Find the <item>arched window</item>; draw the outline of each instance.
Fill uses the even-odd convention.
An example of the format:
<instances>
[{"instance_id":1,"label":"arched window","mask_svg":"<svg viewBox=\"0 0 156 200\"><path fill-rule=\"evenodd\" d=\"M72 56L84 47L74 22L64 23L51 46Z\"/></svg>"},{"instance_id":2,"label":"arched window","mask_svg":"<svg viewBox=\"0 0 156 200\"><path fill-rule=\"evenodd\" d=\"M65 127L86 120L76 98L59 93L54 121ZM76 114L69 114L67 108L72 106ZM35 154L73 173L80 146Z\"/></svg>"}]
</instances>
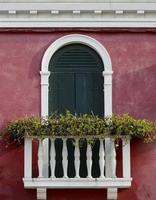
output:
<instances>
[{"instance_id":1,"label":"arched window","mask_svg":"<svg viewBox=\"0 0 156 200\"><path fill-rule=\"evenodd\" d=\"M100 116L104 114L104 108L103 81L104 83L102 73L104 69L103 63L101 58L95 50L83 44L69 44L57 50L52 57L49 64L50 77L49 78L49 114L56 112L63 113L67 110L73 113L92 113L100 115Z\"/></svg>"},{"instance_id":2,"label":"arched window","mask_svg":"<svg viewBox=\"0 0 156 200\"><path fill-rule=\"evenodd\" d=\"M65 107L73 112L87 112L93 111L98 114L104 113L105 116L112 114L112 69L111 60L109 55L107 51L102 44L100 44L97 40L85 35L75 34L64 36L58 39L49 46L44 55L42 61L41 72L41 116L46 116L52 112L57 111L61 112L64 111ZM97 109L96 108L95 102L89 102L89 94L86 93L92 90L83 90L84 94L87 95L87 102L93 106L88 106L89 110L81 108L81 109L77 111L77 108L75 105L72 108L68 106L63 106L63 108L58 107L54 101L58 101L56 95L53 96L52 90L60 85L57 80L56 82L53 80L62 73L60 72L65 73L62 77L66 77L65 74L66 73L75 73L75 84L71 84L75 87L79 79L81 83L77 89L81 90L82 82L85 84L83 80L87 80L88 83L87 88L90 84L94 90L94 98L102 100L103 98L103 106L100 101L99 105L101 106ZM63 66L63 62L61 62L60 58L62 59L65 57L67 58L69 56L71 60L68 60L68 66ZM96 78L98 77L97 84L100 84L98 94L96 94L96 86L91 84L96 82ZM77 47L75 46L79 47L77 50L76 57L71 54L72 50L69 49ZM94 74L94 78L90 78L93 80L89 80L89 75ZM105 97L101 97L101 96L102 86L104 91L103 95ZM72 60L74 60L74 65L72 65ZM100 95L100 98L96 97L96 95ZM57 74L54 79L54 73ZM103 75L103 81L100 79ZM85 56L85 60L81 57ZM79 102L75 100L75 104ZM104 88L102 85L104 81ZM65 56L66 54L67 52L68 56ZM82 76L79 78L79 74ZM103 110L101 113L102 106ZM89 72L87 76L87 71ZM58 81L61 83L61 80ZM67 96L67 93L64 95ZM95 74L99 74L96 76ZM67 78L65 81L67 82ZM100 108L100 112L98 111Z\"/></svg>"}]
</instances>

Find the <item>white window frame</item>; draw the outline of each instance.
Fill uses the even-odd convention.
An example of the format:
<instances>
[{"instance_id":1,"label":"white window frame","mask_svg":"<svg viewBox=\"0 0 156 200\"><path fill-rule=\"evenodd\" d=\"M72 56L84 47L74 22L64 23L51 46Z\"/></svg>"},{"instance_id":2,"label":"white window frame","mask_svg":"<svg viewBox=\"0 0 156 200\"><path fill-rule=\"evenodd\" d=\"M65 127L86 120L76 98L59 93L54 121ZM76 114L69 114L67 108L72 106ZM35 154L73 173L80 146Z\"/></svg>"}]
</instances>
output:
<instances>
[{"instance_id":1,"label":"white window frame","mask_svg":"<svg viewBox=\"0 0 156 200\"><path fill-rule=\"evenodd\" d=\"M41 73L41 116L44 117L48 116L48 95L49 79L50 73L48 69L49 67L49 63L52 57L57 50L66 45L76 43L83 44L88 46L96 51L100 56L102 60L104 67L103 75L104 79L104 112L105 116L111 116L112 114L112 65L111 60L109 54L103 45L99 42L93 38L86 35L76 34L70 34L72 35L67 35L62 37L58 39L50 45L44 54L42 61L40 75Z\"/></svg>"}]
</instances>

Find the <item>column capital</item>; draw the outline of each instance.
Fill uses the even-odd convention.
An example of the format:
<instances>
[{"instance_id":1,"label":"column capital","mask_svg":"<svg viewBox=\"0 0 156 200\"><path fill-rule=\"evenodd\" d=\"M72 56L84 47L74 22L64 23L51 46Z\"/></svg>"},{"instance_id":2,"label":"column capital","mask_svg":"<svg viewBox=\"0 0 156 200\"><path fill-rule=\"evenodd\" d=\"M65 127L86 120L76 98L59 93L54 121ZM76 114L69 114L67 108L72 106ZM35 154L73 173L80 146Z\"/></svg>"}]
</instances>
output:
<instances>
[{"instance_id":1,"label":"column capital","mask_svg":"<svg viewBox=\"0 0 156 200\"><path fill-rule=\"evenodd\" d=\"M49 84L49 80L50 72L48 71L40 71L41 79L41 85L47 85L48 87Z\"/></svg>"},{"instance_id":2,"label":"column capital","mask_svg":"<svg viewBox=\"0 0 156 200\"><path fill-rule=\"evenodd\" d=\"M104 71L102 72L103 76L112 76L113 72L114 71Z\"/></svg>"},{"instance_id":3,"label":"column capital","mask_svg":"<svg viewBox=\"0 0 156 200\"><path fill-rule=\"evenodd\" d=\"M40 75L43 76L49 76L50 75L50 71L40 71Z\"/></svg>"}]
</instances>

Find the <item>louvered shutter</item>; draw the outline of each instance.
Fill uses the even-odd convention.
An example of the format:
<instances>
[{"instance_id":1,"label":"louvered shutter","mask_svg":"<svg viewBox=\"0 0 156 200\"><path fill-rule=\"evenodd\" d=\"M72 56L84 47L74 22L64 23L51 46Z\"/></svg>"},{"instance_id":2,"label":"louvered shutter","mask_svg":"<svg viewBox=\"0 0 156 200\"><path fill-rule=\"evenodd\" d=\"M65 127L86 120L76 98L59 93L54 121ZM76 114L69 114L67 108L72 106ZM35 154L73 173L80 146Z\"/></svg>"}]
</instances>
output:
<instances>
[{"instance_id":1,"label":"louvered shutter","mask_svg":"<svg viewBox=\"0 0 156 200\"><path fill-rule=\"evenodd\" d=\"M90 113L92 112L99 115L103 115L103 111L104 107L103 102L103 76L102 78L103 65L102 61L100 57L94 50L87 46L80 44L72 44L63 47L56 52L52 58L50 62L49 69L51 72L50 78L49 95L49 115L55 112L64 113L67 109L74 113Z\"/></svg>"}]
</instances>

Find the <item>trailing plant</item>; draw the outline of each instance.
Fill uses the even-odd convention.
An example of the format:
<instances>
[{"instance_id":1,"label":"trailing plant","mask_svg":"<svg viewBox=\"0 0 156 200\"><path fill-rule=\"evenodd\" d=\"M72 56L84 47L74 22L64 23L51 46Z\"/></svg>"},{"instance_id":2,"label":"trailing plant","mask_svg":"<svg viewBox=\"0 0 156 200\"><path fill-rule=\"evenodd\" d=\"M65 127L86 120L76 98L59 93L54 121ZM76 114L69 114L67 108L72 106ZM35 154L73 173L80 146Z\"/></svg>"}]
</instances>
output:
<instances>
[{"instance_id":1,"label":"trailing plant","mask_svg":"<svg viewBox=\"0 0 156 200\"><path fill-rule=\"evenodd\" d=\"M72 138L77 136L81 138L87 138L85 137L95 138L99 136L104 138L111 136L115 140L119 140L122 136L126 136L130 139L135 138L142 138L146 142L150 142L156 139L155 135L156 127L155 123L145 119L137 119L133 117L128 114L124 114L120 116L118 115L113 115L112 117L108 117L102 118L95 115L84 114L82 115L73 115L68 110L65 114L55 115L46 118L32 117L26 117L18 119L9 123L7 126L6 130L11 136L15 141L21 141L25 137L39 137L43 138L48 137L56 137L67 136Z\"/></svg>"},{"instance_id":2,"label":"trailing plant","mask_svg":"<svg viewBox=\"0 0 156 200\"><path fill-rule=\"evenodd\" d=\"M127 113L122 115L114 115L110 118L109 123L110 135L113 135L114 138L117 139L124 135L128 137L130 139L135 138L139 138L143 139L145 143L151 142L156 140L156 124L153 122L149 120L145 119L137 119L131 116Z\"/></svg>"}]
</instances>

